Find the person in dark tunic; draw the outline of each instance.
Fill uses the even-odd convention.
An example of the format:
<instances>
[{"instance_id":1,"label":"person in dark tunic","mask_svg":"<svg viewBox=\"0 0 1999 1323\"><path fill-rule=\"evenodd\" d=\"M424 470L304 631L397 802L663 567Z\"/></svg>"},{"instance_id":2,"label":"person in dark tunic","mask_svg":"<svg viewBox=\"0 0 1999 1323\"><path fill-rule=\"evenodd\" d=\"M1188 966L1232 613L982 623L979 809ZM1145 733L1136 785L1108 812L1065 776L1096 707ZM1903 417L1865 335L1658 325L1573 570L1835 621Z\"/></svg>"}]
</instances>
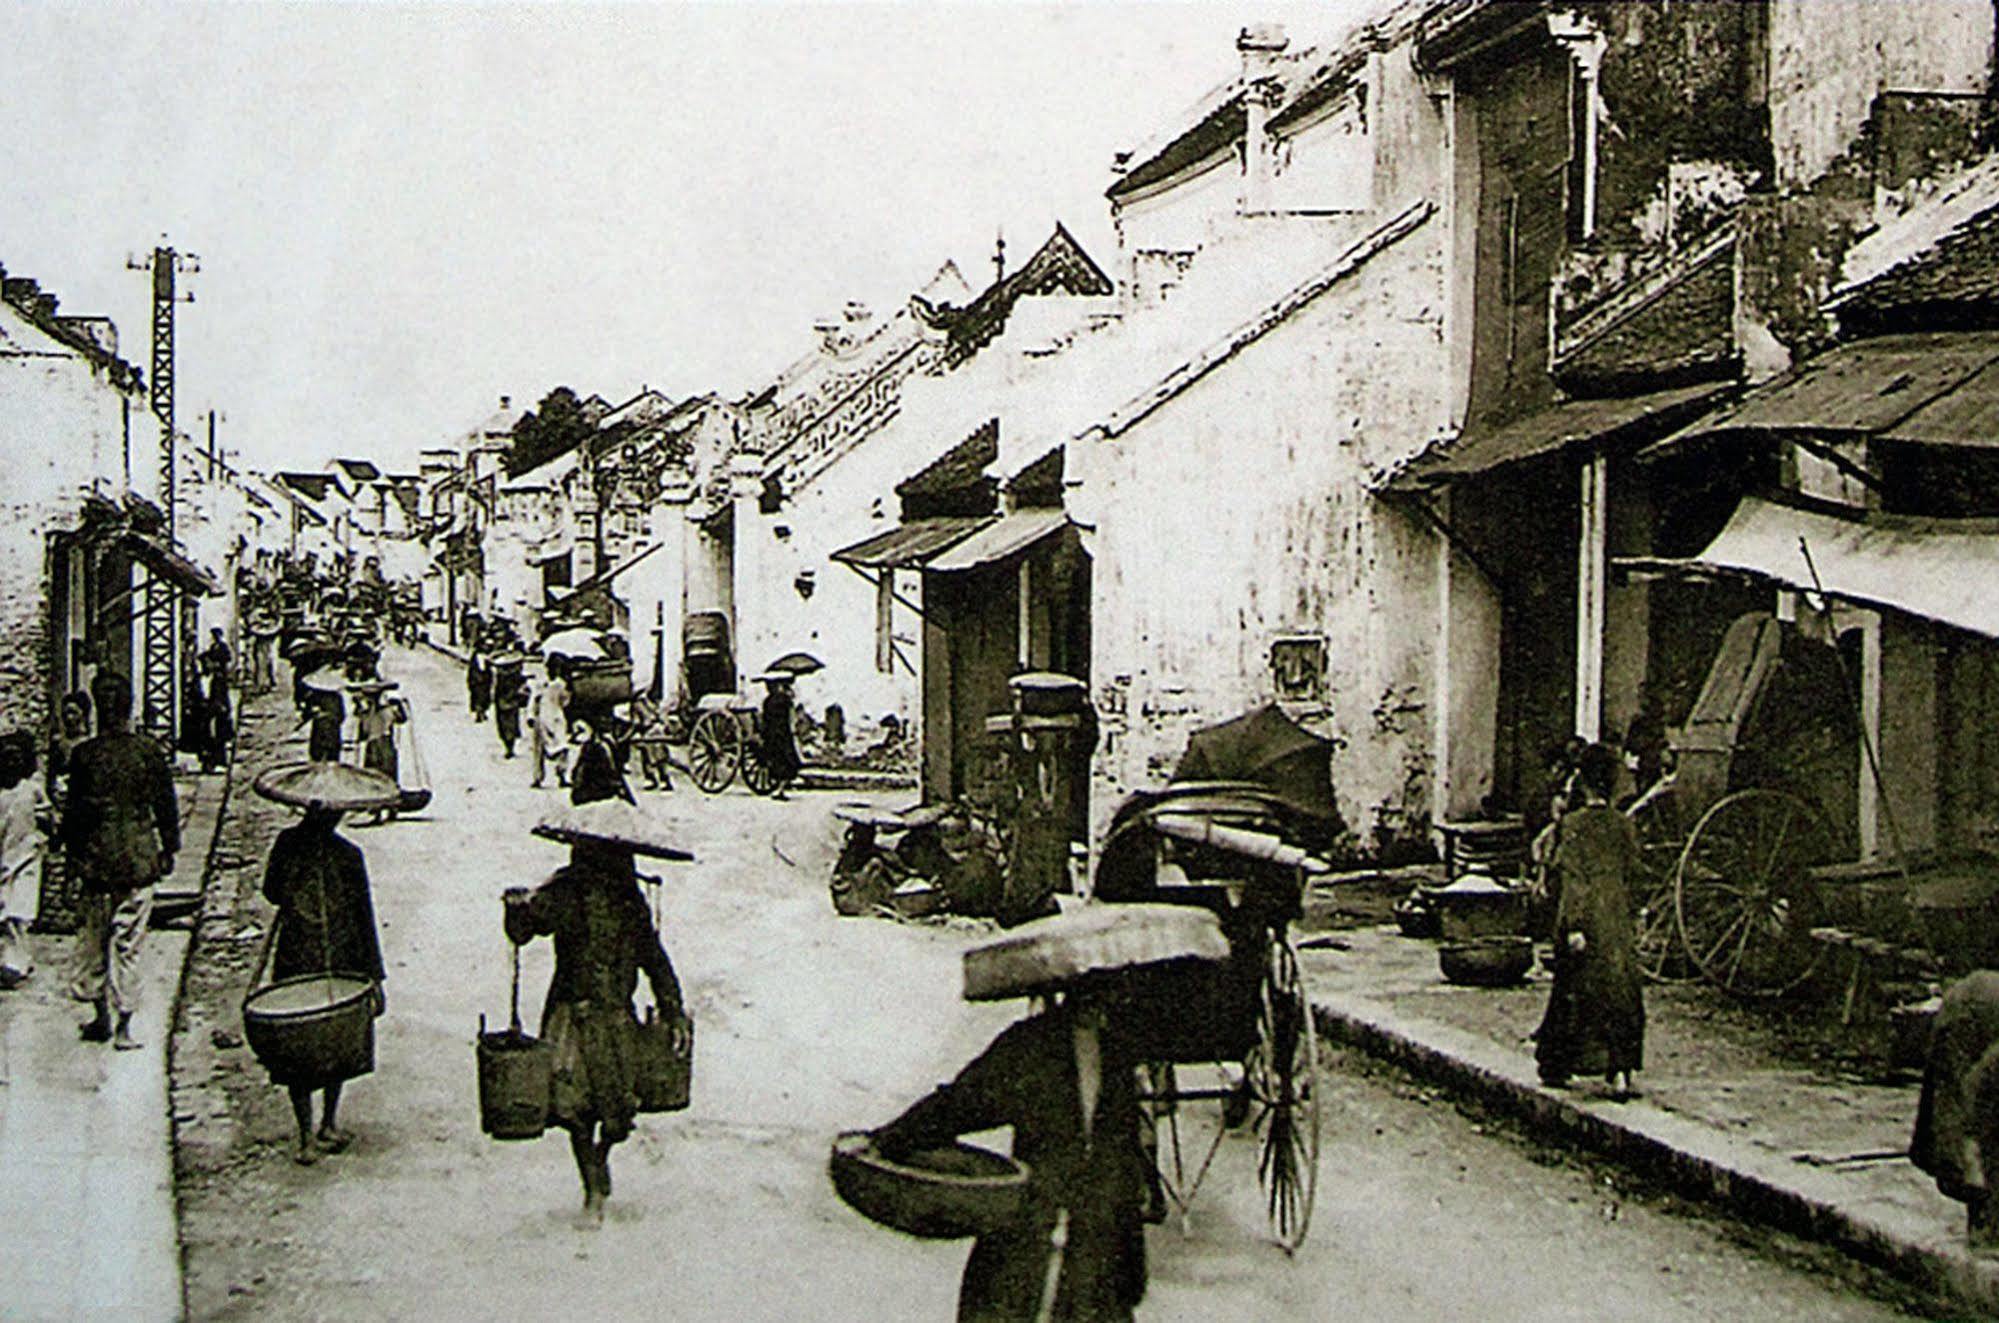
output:
<instances>
[{"instance_id":1,"label":"person in dark tunic","mask_svg":"<svg viewBox=\"0 0 1999 1323\"><path fill-rule=\"evenodd\" d=\"M1555 909L1555 964L1552 991L1537 1037L1536 1060L1542 1082L1560 1088L1575 1074L1603 1074L1616 1098L1630 1097L1630 1075L1642 1066L1644 1015L1631 885L1640 865L1639 845L1630 820L1610 805L1620 760L1607 745L1592 744L1581 753L1567 810L1555 825L1550 860Z\"/></svg>"},{"instance_id":2,"label":"person in dark tunic","mask_svg":"<svg viewBox=\"0 0 1999 1323\"><path fill-rule=\"evenodd\" d=\"M961 1323L1019 1323L1024 1320L1127 1321L1144 1295L1147 1277L1143 1219L1147 1186L1135 1068L1139 1060L1121 1026L1114 980L1108 976L1067 995L1057 1006L1010 1027L952 1080L873 1133L876 1149L892 1160L948 1144L961 1135L1011 1125L1014 1156L1031 1169L1024 1211L1012 1227L976 1239L963 1272L956 1316Z\"/></svg>"},{"instance_id":3,"label":"person in dark tunic","mask_svg":"<svg viewBox=\"0 0 1999 1323\"><path fill-rule=\"evenodd\" d=\"M484 721L492 700L493 688L493 679L489 661L482 645L475 645L468 661L467 670L468 701L471 714L475 723Z\"/></svg>"},{"instance_id":4,"label":"person in dark tunic","mask_svg":"<svg viewBox=\"0 0 1999 1323\"><path fill-rule=\"evenodd\" d=\"M313 761L336 762L340 760L343 727L345 719L345 702L337 691L308 688L308 707L310 726L308 737L308 758Z\"/></svg>"},{"instance_id":5,"label":"person in dark tunic","mask_svg":"<svg viewBox=\"0 0 1999 1323\"><path fill-rule=\"evenodd\" d=\"M374 980L377 990L374 1013L380 1015L385 1000L380 991L385 974L366 867L361 850L335 831L342 815L338 809L309 808L301 822L277 834L268 861L262 892L277 909L271 980L330 973L358 975ZM337 1128L337 1114L343 1082L319 1083L322 1099L321 1119L316 1133L311 1122L314 1082L273 1078L288 1088L298 1132L294 1160L305 1166L316 1162L322 1152L339 1153L351 1144L351 1135Z\"/></svg>"},{"instance_id":6,"label":"person in dark tunic","mask_svg":"<svg viewBox=\"0 0 1999 1323\"><path fill-rule=\"evenodd\" d=\"M1934 1021L1910 1153L1912 1164L1933 1178L1940 1193L1966 1205L1968 1238L1972 1246L1985 1249L1999 1244L1999 1201L1993 1198L1993 1182L1984 1170L1988 1161L1999 1166L1999 971L1982 970L1972 973L1946 989Z\"/></svg>"},{"instance_id":7,"label":"person in dark tunic","mask_svg":"<svg viewBox=\"0 0 1999 1323\"><path fill-rule=\"evenodd\" d=\"M635 1038L638 1026L632 1000L640 970L645 973L663 1021L677 1023L682 1002L678 980L638 886L632 850L608 842L585 840L573 844L570 862L533 891L517 887L503 893L505 935L518 946L542 935L554 939L555 967L543 1008L540 1035L554 1051L555 1075L551 1093L551 1118L569 1131L572 1152L584 1190L584 1225L601 1224L612 1183L608 1160L611 1149L630 1135L636 1113Z\"/></svg>"},{"instance_id":8,"label":"person in dark tunic","mask_svg":"<svg viewBox=\"0 0 1999 1323\"><path fill-rule=\"evenodd\" d=\"M577 720L571 724L571 742L576 751L569 778L571 803L578 805L617 798L635 804L635 797L624 775L618 768L608 743L587 720Z\"/></svg>"},{"instance_id":9,"label":"person in dark tunic","mask_svg":"<svg viewBox=\"0 0 1999 1323\"><path fill-rule=\"evenodd\" d=\"M171 872L181 842L178 803L168 756L154 738L128 730L133 690L123 674L101 670L93 680L92 692L100 722L100 734L78 745L70 757L68 789L57 833L69 875L76 880L82 917L78 935L78 963L70 995L94 1005L94 1018L80 1029L84 1041L111 1042L121 1051L141 1047L130 1030L137 993L137 962L151 914L154 882Z\"/></svg>"},{"instance_id":10,"label":"person in dark tunic","mask_svg":"<svg viewBox=\"0 0 1999 1323\"><path fill-rule=\"evenodd\" d=\"M495 666L493 683L492 708L497 733L507 759L514 758L521 731L521 714L527 703L526 683L521 665L517 663Z\"/></svg>"},{"instance_id":11,"label":"person in dark tunic","mask_svg":"<svg viewBox=\"0 0 1999 1323\"><path fill-rule=\"evenodd\" d=\"M767 687L759 722L759 754L780 796L787 784L796 778L802 764L796 742L792 675L775 671L760 677Z\"/></svg>"}]
</instances>

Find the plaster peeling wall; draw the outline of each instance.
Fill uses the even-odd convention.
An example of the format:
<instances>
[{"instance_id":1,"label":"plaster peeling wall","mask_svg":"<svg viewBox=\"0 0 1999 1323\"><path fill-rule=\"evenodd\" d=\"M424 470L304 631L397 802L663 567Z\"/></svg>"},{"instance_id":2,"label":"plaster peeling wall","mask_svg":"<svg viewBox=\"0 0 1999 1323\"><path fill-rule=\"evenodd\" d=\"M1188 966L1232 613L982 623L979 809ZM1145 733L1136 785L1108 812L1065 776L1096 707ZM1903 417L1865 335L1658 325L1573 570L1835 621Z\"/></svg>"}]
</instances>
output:
<instances>
[{"instance_id":1,"label":"plaster peeling wall","mask_svg":"<svg viewBox=\"0 0 1999 1323\"><path fill-rule=\"evenodd\" d=\"M1885 90L1983 92L1990 81L1993 63L1994 5L1986 0L1769 0L1771 136L1780 186L1809 185L1844 153L1866 123L1877 94Z\"/></svg>"},{"instance_id":2,"label":"plaster peeling wall","mask_svg":"<svg viewBox=\"0 0 1999 1323\"><path fill-rule=\"evenodd\" d=\"M120 496L124 454L122 394L84 358L65 351L6 310L0 310L0 452L10 457L5 483L0 485L0 518L8 531L0 543L0 730L43 727L49 715L49 534L77 526L83 497L95 487L103 496ZM157 434L148 426L144 433L148 459Z\"/></svg>"},{"instance_id":3,"label":"plaster peeling wall","mask_svg":"<svg viewBox=\"0 0 1999 1323\"><path fill-rule=\"evenodd\" d=\"M1373 850L1418 843L1429 827L1436 564L1434 538L1368 492L1369 471L1419 449L1442 425L1445 386L1442 299L1444 225L1432 222L1414 232L1116 439L1088 443L1089 501L1101 513L1094 537L1093 684L1103 732L1095 761L1091 811L1093 840L1126 793L1164 782L1192 730L1273 698L1269 647L1279 636L1323 635L1328 645L1328 703L1307 720L1337 743L1333 769L1338 805L1358 849Z\"/></svg>"}]
</instances>

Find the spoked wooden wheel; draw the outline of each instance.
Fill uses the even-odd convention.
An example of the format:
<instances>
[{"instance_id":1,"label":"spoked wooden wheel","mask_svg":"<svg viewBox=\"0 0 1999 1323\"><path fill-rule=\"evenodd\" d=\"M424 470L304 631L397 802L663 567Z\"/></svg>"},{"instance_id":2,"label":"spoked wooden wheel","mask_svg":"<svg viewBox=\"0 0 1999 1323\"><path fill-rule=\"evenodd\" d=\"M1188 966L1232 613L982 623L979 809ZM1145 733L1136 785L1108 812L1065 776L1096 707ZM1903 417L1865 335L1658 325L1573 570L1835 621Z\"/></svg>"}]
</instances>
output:
<instances>
[{"instance_id":1,"label":"spoked wooden wheel","mask_svg":"<svg viewBox=\"0 0 1999 1323\"><path fill-rule=\"evenodd\" d=\"M1681 853L1674 879L1676 922L1687 955L1709 980L1730 993L1745 996L1780 994L1797 986L1811 974L1822 948L1809 937L1817 906L1807 870L1829 858L1829 833L1817 813L1797 797L1776 790L1754 789L1731 794L1714 803L1696 824Z\"/></svg>"},{"instance_id":2,"label":"spoked wooden wheel","mask_svg":"<svg viewBox=\"0 0 1999 1323\"><path fill-rule=\"evenodd\" d=\"M1187 1106L1180 1088L1185 1077L1213 1070L1218 1092L1232 1089L1222 1066L1182 1068L1171 1062L1152 1062L1144 1067L1155 1142L1157 1147L1155 1167L1172 1211L1185 1218L1215 1159L1228 1127L1222 1109L1195 1109ZM1194 1091L1197 1097L1208 1091Z\"/></svg>"},{"instance_id":3,"label":"spoked wooden wheel","mask_svg":"<svg viewBox=\"0 0 1999 1323\"><path fill-rule=\"evenodd\" d=\"M741 764L743 752L741 734L732 715L721 711L711 711L702 714L696 721L690 735L689 752L689 773L695 784L703 791L711 794L720 792L734 779Z\"/></svg>"},{"instance_id":4,"label":"spoked wooden wheel","mask_svg":"<svg viewBox=\"0 0 1999 1323\"><path fill-rule=\"evenodd\" d=\"M1641 798L1628 812L1640 845L1640 873L1634 881L1633 899L1636 906L1636 951L1641 972L1650 980L1661 982L1688 982L1700 977L1679 937L1674 881L1685 840L1677 803L1669 790Z\"/></svg>"},{"instance_id":5,"label":"spoked wooden wheel","mask_svg":"<svg viewBox=\"0 0 1999 1323\"><path fill-rule=\"evenodd\" d=\"M1273 932L1258 1004L1257 1042L1244 1064L1251 1100L1259 1110L1253 1121L1261 1143L1258 1176L1272 1233L1286 1252L1296 1251L1307 1233L1315 1194L1320 1125L1316 1035L1295 952L1286 935Z\"/></svg>"},{"instance_id":6,"label":"spoked wooden wheel","mask_svg":"<svg viewBox=\"0 0 1999 1323\"><path fill-rule=\"evenodd\" d=\"M776 780L762 757L759 749L754 741L745 735L741 764L741 774L745 784L755 795L764 796L772 794L778 788Z\"/></svg>"}]
</instances>

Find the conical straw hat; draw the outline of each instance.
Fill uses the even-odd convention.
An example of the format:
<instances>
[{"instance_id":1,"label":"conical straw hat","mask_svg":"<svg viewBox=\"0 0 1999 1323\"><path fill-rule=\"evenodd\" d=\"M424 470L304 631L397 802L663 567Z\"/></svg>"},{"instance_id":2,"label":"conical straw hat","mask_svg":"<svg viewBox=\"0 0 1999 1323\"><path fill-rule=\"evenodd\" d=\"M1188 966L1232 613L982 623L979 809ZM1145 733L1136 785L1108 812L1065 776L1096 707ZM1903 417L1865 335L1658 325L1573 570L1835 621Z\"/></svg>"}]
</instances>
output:
<instances>
[{"instance_id":1,"label":"conical straw hat","mask_svg":"<svg viewBox=\"0 0 1999 1323\"><path fill-rule=\"evenodd\" d=\"M632 849L635 853L677 862L692 862L694 854L668 841L670 826L621 799L608 799L566 807L546 817L532 829L535 836L567 844L585 840L597 841Z\"/></svg>"},{"instance_id":2,"label":"conical straw hat","mask_svg":"<svg viewBox=\"0 0 1999 1323\"><path fill-rule=\"evenodd\" d=\"M331 669L312 672L303 677L300 682L303 687L320 692L344 692L347 683L342 672Z\"/></svg>"},{"instance_id":3,"label":"conical straw hat","mask_svg":"<svg viewBox=\"0 0 1999 1323\"><path fill-rule=\"evenodd\" d=\"M336 762L310 762L273 768L258 777L253 786L257 794L274 801L300 807L345 810L356 810L394 807L400 800L400 789L394 781L381 773Z\"/></svg>"},{"instance_id":4,"label":"conical straw hat","mask_svg":"<svg viewBox=\"0 0 1999 1323\"><path fill-rule=\"evenodd\" d=\"M1061 989L1087 976L1184 959L1224 960L1231 951L1216 914L1197 906L1151 903L1105 903L1024 924L1006 936L966 951L963 957L963 996L968 1000L996 1000L1042 994Z\"/></svg>"}]
</instances>

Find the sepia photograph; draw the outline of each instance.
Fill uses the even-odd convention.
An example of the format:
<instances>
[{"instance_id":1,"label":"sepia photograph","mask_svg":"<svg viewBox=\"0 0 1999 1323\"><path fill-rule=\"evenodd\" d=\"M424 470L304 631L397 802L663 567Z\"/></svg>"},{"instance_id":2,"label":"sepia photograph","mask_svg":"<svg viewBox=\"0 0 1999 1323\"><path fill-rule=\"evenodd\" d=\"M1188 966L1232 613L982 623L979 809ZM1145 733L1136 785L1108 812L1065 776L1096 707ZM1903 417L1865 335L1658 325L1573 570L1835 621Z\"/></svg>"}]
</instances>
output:
<instances>
[{"instance_id":1,"label":"sepia photograph","mask_svg":"<svg viewBox=\"0 0 1999 1323\"><path fill-rule=\"evenodd\" d=\"M4 1323L714 1320L718 1323L1361 1323L1999 1319L1999 949L1999 0L53 0L16 0L0 24L0 1292Z\"/></svg>"}]
</instances>

